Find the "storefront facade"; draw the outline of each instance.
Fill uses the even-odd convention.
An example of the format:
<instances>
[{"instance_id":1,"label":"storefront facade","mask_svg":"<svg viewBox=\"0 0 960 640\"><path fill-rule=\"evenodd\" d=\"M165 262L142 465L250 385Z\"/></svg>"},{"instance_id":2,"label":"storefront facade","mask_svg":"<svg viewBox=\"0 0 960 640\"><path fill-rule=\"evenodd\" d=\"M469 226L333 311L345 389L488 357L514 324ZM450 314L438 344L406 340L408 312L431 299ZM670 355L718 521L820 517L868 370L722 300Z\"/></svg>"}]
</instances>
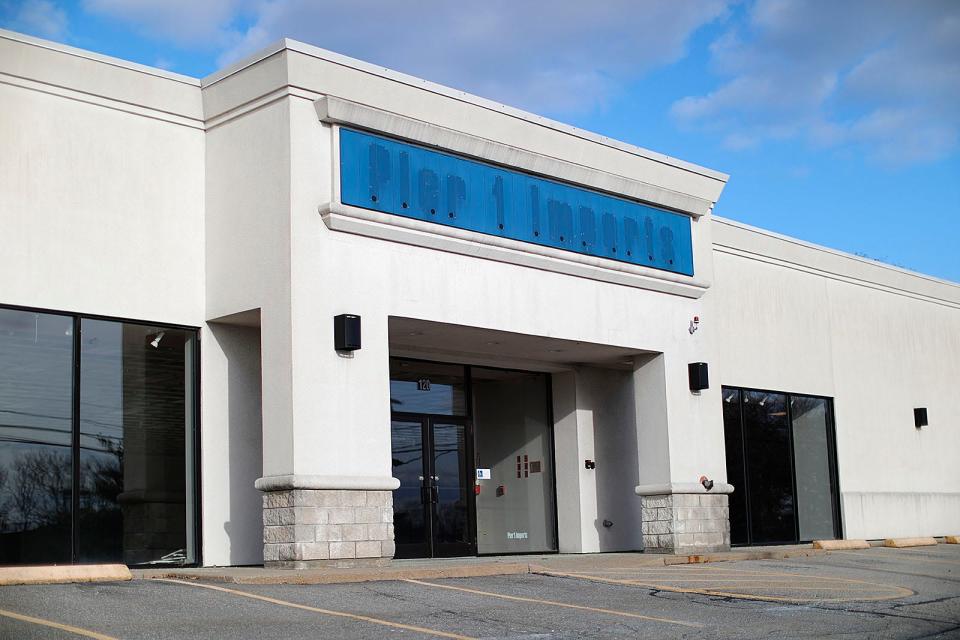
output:
<instances>
[{"instance_id":1,"label":"storefront facade","mask_svg":"<svg viewBox=\"0 0 960 640\"><path fill-rule=\"evenodd\" d=\"M949 477L960 460L960 402L950 389L960 355L960 286L713 217L726 175L289 40L200 81L5 32L0 35L0 134L8 150L0 160L0 203L6 235L0 298L0 531L4 563L118 561L133 564L275 565L482 554L626 551L694 553L743 544L785 543L824 538L948 534L960 528L960 492ZM915 426L914 409L926 409L927 425Z\"/></svg>"}]
</instances>

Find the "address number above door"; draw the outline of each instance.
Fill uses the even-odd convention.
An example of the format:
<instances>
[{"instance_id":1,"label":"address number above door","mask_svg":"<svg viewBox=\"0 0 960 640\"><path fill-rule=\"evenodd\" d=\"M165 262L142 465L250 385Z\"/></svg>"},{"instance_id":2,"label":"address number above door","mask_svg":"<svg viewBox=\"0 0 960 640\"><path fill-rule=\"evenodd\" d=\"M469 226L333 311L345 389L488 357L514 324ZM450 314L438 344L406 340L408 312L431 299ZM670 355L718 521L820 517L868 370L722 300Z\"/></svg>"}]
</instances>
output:
<instances>
[{"instance_id":1,"label":"address number above door","mask_svg":"<svg viewBox=\"0 0 960 640\"><path fill-rule=\"evenodd\" d=\"M342 128L340 132L340 152L341 200L343 204L525 242L693 276L693 264L690 219L684 215L662 210L632 201L363 132Z\"/></svg>"}]
</instances>

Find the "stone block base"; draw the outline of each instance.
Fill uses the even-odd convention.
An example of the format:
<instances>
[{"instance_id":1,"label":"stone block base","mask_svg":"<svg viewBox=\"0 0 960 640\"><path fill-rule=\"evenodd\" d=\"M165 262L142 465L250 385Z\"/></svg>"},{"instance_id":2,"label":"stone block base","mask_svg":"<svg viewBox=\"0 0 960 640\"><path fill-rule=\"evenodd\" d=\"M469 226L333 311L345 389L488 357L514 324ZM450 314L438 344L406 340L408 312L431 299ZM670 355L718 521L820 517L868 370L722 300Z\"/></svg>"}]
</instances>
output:
<instances>
[{"instance_id":1,"label":"stone block base","mask_svg":"<svg viewBox=\"0 0 960 640\"><path fill-rule=\"evenodd\" d=\"M392 492L388 490L356 490L290 489L265 492L263 496L264 550L264 565L300 568L321 563L342 565L372 564L376 560L393 557L395 551L393 525Z\"/></svg>"},{"instance_id":2,"label":"stone block base","mask_svg":"<svg viewBox=\"0 0 960 640\"><path fill-rule=\"evenodd\" d=\"M643 541L645 552L691 555L729 550L730 542L728 496L724 494L710 494L698 493L683 494L641 495Z\"/></svg>"}]
</instances>

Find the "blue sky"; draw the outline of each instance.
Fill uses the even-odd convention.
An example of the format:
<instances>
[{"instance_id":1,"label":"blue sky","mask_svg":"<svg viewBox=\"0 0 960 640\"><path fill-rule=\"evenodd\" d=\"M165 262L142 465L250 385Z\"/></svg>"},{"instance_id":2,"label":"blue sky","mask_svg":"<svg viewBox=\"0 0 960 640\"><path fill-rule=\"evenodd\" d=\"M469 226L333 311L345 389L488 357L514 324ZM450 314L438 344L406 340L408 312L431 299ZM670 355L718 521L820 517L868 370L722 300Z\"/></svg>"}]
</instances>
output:
<instances>
[{"instance_id":1,"label":"blue sky","mask_svg":"<svg viewBox=\"0 0 960 640\"><path fill-rule=\"evenodd\" d=\"M730 174L730 181L716 208L717 214L846 251L960 282L960 1L844 0L611 0L587 4L580 0L453 2L442 0L181 0L0 0L0 26L191 76L203 76L282 37L290 37L462 89Z\"/></svg>"}]
</instances>

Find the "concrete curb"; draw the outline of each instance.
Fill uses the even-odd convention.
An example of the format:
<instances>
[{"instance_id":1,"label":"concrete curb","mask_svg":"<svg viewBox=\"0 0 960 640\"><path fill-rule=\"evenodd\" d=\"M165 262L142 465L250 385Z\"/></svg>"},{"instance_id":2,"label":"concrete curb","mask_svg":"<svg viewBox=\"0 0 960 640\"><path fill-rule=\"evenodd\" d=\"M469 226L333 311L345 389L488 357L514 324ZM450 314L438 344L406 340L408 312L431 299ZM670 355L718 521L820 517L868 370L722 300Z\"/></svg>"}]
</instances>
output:
<instances>
[{"instance_id":1,"label":"concrete curb","mask_svg":"<svg viewBox=\"0 0 960 640\"><path fill-rule=\"evenodd\" d=\"M773 560L827 554L825 550L816 550L805 546L778 549L746 550L698 555L676 556L649 554L625 554L615 557L604 554L589 554L563 557L539 558L535 561L521 562L470 562L440 566L324 568L295 570L287 569L267 569L258 567L236 568L134 569L134 579L172 579L237 584L265 585L274 584L336 584L381 581L482 577L487 576L589 571L606 565L633 568L750 560Z\"/></svg>"},{"instance_id":2,"label":"concrete curb","mask_svg":"<svg viewBox=\"0 0 960 640\"><path fill-rule=\"evenodd\" d=\"M235 571L230 569L134 570L134 578L139 579L172 579L235 584L263 585L282 584L339 584L378 581L392 581L412 579L440 579L525 574L530 572L526 563L463 565L438 568L383 568L286 570L251 569L244 571Z\"/></svg>"},{"instance_id":3,"label":"concrete curb","mask_svg":"<svg viewBox=\"0 0 960 640\"><path fill-rule=\"evenodd\" d=\"M846 550L867 549L872 546L865 540L818 540L813 542L813 549L832 550Z\"/></svg>"},{"instance_id":4,"label":"concrete curb","mask_svg":"<svg viewBox=\"0 0 960 640\"><path fill-rule=\"evenodd\" d=\"M62 565L11 567L0 567L0 586L38 584L51 584L116 581L128 581L132 579L132 574L126 565L117 564L107 565Z\"/></svg>"},{"instance_id":5,"label":"concrete curb","mask_svg":"<svg viewBox=\"0 0 960 640\"><path fill-rule=\"evenodd\" d=\"M892 548L901 548L921 546L933 546L938 544L936 539L932 537L916 537L914 538L893 538L884 540L884 546Z\"/></svg>"}]
</instances>

